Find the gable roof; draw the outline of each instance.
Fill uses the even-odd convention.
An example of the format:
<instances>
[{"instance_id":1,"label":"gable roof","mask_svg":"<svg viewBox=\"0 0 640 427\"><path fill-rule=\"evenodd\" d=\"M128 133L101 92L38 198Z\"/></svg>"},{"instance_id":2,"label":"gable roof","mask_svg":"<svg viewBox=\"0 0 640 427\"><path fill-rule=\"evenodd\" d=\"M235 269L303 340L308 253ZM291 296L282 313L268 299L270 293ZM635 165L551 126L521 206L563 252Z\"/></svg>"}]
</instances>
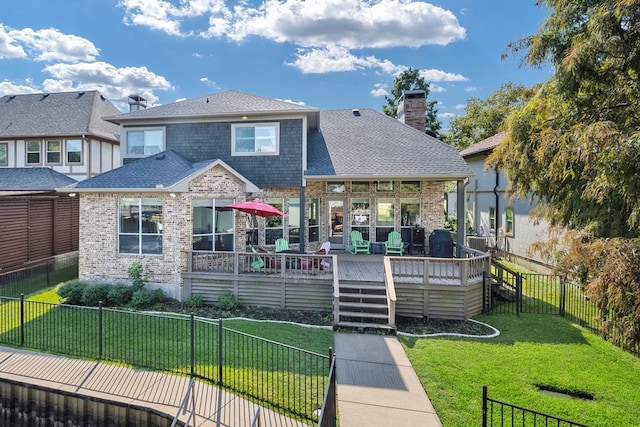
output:
<instances>
[{"instance_id":1,"label":"gable roof","mask_svg":"<svg viewBox=\"0 0 640 427\"><path fill-rule=\"evenodd\" d=\"M502 132L497 134L476 143L460 151L460 155L466 158L467 157L474 155L491 152L506 136L508 132Z\"/></svg>"},{"instance_id":2,"label":"gable roof","mask_svg":"<svg viewBox=\"0 0 640 427\"><path fill-rule=\"evenodd\" d=\"M322 110L320 117L320 128L310 134L308 141L308 151L307 178L371 179L376 177L414 179L425 178L454 180L473 176L472 171L454 147L402 123L395 119L375 110L368 108L356 110Z\"/></svg>"},{"instance_id":3,"label":"gable roof","mask_svg":"<svg viewBox=\"0 0 640 427\"><path fill-rule=\"evenodd\" d=\"M139 110L106 118L107 120L120 124L151 119L186 119L220 117L230 118L235 117L239 120L244 116L256 117L256 116L289 114L293 113L302 114L307 114L309 118L309 124L311 128L317 127L317 121L318 109L290 102L267 98L231 90L176 102L169 104Z\"/></svg>"},{"instance_id":4,"label":"gable roof","mask_svg":"<svg viewBox=\"0 0 640 427\"><path fill-rule=\"evenodd\" d=\"M27 168L0 168L0 192L33 192L52 191L57 188L69 186L76 183L77 181L48 167L31 167Z\"/></svg>"},{"instance_id":5,"label":"gable roof","mask_svg":"<svg viewBox=\"0 0 640 427\"><path fill-rule=\"evenodd\" d=\"M77 183L73 188L61 189L67 192L79 191L93 192L138 191L165 192L176 191L181 192L188 191L188 183L205 172L218 165L226 169L247 186L247 191L258 192L258 188L236 171L221 160L211 160L199 162L190 162L172 150L168 150L157 154L128 163L120 167Z\"/></svg>"},{"instance_id":6,"label":"gable roof","mask_svg":"<svg viewBox=\"0 0 640 427\"><path fill-rule=\"evenodd\" d=\"M120 111L97 91L78 91L74 92L46 93L15 95L7 95L0 98L0 138L17 138L83 135L92 135L114 141L118 140L119 127L102 119L103 117L116 115Z\"/></svg>"}]
</instances>

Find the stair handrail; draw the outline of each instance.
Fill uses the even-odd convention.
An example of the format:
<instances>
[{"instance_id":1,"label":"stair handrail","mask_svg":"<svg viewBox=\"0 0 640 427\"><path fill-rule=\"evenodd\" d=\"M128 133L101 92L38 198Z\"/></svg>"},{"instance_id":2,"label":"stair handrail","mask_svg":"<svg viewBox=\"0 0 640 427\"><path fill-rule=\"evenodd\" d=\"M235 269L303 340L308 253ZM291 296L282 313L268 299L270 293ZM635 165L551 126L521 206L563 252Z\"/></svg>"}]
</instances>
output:
<instances>
[{"instance_id":1,"label":"stair handrail","mask_svg":"<svg viewBox=\"0 0 640 427\"><path fill-rule=\"evenodd\" d=\"M334 325L338 325L340 318L339 308L340 296L340 288L339 277L337 256L332 254L332 258L333 286L333 299L334 303L333 306L334 308L333 312L334 318Z\"/></svg>"},{"instance_id":2,"label":"stair handrail","mask_svg":"<svg viewBox=\"0 0 640 427\"><path fill-rule=\"evenodd\" d=\"M388 325L395 328L395 313L397 297L396 296L395 285L391 266L391 262L390 257L386 256L383 258L384 272L384 276L387 300L388 312L389 317L388 321Z\"/></svg>"},{"instance_id":3,"label":"stair handrail","mask_svg":"<svg viewBox=\"0 0 640 427\"><path fill-rule=\"evenodd\" d=\"M189 426L190 420L195 414L195 394L193 391L195 380L194 378L191 378L185 394L171 425L171 427L176 427L181 411L183 414L187 412L187 403L191 395L192 398L192 407L191 412L188 417L184 424L185 426Z\"/></svg>"}]
</instances>

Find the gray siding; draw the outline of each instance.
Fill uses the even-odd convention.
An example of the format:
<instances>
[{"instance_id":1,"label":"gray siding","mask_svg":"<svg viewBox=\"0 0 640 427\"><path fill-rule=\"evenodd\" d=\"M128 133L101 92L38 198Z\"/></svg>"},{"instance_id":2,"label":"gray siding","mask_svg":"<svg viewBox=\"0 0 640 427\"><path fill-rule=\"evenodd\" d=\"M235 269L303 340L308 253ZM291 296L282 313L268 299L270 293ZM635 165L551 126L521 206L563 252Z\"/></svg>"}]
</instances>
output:
<instances>
[{"instance_id":1,"label":"gray siding","mask_svg":"<svg viewBox=\"0 0 640 427\"><path fill-rule=\"evenodd\" d=\"M302 157L303 123L300 118L290 120L280 120L280 137L279 156L231 156L231 122L213 123L193 123L171 124L166 125L166 149L174 151L192 162L215 159L222 160L259 187L301 187L302 173Z\"/></svg>"}]
</instances>

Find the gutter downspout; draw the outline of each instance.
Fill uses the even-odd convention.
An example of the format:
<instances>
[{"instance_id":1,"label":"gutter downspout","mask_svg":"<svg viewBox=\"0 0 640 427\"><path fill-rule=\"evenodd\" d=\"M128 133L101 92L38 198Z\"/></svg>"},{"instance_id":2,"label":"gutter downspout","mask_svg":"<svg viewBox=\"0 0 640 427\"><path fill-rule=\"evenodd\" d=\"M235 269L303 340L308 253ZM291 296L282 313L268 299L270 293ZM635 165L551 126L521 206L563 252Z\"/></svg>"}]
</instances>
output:
<instances>
[{"instance_id":1,"label":"gutter downspout","mask_svg":"<svg viewBox=\"0 0 640 427\"><path fill-rule=\"evenodd\" d=\"M499 213L499 196L498 192L499 186L499 173L496 169L495 174L495 185L493 191L495 198L495 227L494 231L495 239L495 245L498 250L498 237L499 239L498 231L500 228L500 222L501 216Z\"/></svg>"},{"instance_id":2,"label":"gutter downspout","mask_svg":"<svg viewBox=\"0 0 640 427\"><path fill-rule=\"evenodd\" d=\"M461 259L462 253L462 249L464 245L466 233L465 227L466 228L465 196L466 187L469 182L468 177L466 180L457 180L457 208L456 247L456 257Z\"/></svg>"}]
</instances>

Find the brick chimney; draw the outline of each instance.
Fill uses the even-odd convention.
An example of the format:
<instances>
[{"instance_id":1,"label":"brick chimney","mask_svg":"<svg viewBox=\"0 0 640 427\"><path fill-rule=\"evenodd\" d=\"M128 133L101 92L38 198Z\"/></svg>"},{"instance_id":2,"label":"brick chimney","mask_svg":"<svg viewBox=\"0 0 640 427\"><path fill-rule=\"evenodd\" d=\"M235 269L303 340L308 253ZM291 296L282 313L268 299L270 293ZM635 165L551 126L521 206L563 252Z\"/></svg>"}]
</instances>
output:
<instances>
[{"instance_id":1,"label":"brick chimney","mask_svg":"<svg viewBox=\"0 0 640 427\"><path fill-rule=\"evenodd\" d=\"M397 111L397 116L398 120L424 133L426 129L426 119L425 115L426 111L426 92L422 90L413 90L409 91L404 91L399 100Z\"/></svg>"}]
</instances>

